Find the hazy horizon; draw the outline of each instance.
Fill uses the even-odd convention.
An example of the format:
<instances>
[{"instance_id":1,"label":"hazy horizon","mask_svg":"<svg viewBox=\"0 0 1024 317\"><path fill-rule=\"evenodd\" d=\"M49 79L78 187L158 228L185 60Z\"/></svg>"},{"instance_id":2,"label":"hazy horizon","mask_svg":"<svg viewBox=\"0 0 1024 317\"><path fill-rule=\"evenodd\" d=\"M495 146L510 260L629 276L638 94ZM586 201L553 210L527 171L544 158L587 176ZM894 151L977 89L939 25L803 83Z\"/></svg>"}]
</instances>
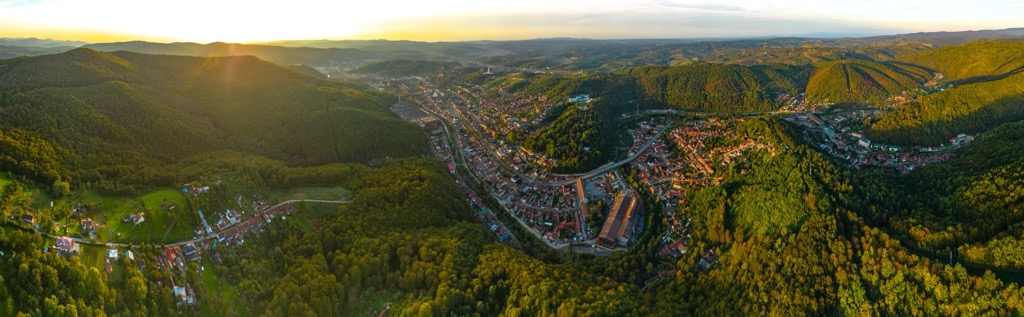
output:
<instances>
[{"instance_id":1,"label":"hazy horizon","mask_svg":"<svg viewBox=\"0 0 1024 317\"><path fill-rule=\"evenodd\" d=\"M684 0L659 0L625 1L620 0L566 1L554 5L540 0L526 0L504 3L465 1L424 2L387 0L368 3L341 3L299 0L286 3L253 3L242 1L207 1L187 0L174 2L110 0L83 1L67 0L0 0L0 37L29 37L96 42L139 40L159 42L229 42L244 43L292 40L358 40L373 39L433 41L514 40L542 38L647 39L735 38L797 36L824 34L859 36L938 31L955 31L1011 28L1020 26L1019 17L1024 15L1024 1L922 1L916 0L806 3L792 0L776 1L741 0L715 3Z\"/></svg>"}]
</instances>

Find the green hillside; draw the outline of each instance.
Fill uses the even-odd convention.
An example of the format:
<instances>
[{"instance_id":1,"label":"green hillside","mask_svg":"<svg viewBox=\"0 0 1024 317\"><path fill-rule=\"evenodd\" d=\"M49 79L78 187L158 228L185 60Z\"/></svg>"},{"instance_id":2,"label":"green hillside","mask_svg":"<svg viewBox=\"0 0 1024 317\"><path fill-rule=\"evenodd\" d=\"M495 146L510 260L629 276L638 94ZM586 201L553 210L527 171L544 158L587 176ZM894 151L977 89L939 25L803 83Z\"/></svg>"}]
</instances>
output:
<instances>
[{"instance_id":1,"label":"green hillside","mask_svg":"<svg viewBox=\"0 0 1024 317\"><path fill-rule=\"evenodd\" d=\"M856 59L845 59L843 60L823 62L815 64L815 70L808 82L806 89L806 98L811 103L882 103L905 92L914 92L932 77L928 70L917 66L887 62L878 62Z\"/></svg>"},{"instance_id":2,"label":"green hillside","mask_svg":"<svg viewBox=\"0 0 1024 317\"><path fill-rule=\"evenodd\" d=\"M60 178L79 182L111 182L143 186L164 182L173 175L165 166L199 154L220 150L230 150L264 156L297 164L319 164L343 161L365 161L375 158L416 155L425 151L423 136L416 126L396 119L387 110L386 98L368 94L344 84L328 82L250 57L203 58L147 55L127 52L103 53L87 49L79 49L60 54L0 61L0 127L21 129L32 139L42 140L52 148L65 148L74 154L54 159L70 167L70 172ZM128 190L119 185L107 184L108 189ZM50 182L52 177L35 177L37 181Z\"/></svg>"},{"instance_id":3,"label":"green hillside","mask_svg":"<svg viewBox=\"0 0 1024 317\"><path fill-rule=\"evenodd\" d=\"M835 45L777 46L768 46L756 48L718 51L699 57L700 61L712 63L723 63L747 65L752 65L778 63L793 65L808 65L821 62L849 59L859 59L879 61L891 60L895 57L910 54L920 50L931 49L931 45L915 42L897 42L895 43L868 43L871 45L861 46Z\"/></svg>"},{"instance_id":4,"label":"green hillside","mask_svg":"<svg viewBox=\"0 0 1024 317\"><path fill-rule=\"evenodd\" d=\"M583 109L574 104L568 106L551 124L538 130L523 142L524 147L538 153L542 153L558 162L550 169L558 173L562 173L586 171L597 167L610 159L615 135L608 132L612 126L609 120L601 110L591 108Z\"/></svg>"},{"instance_id":5,"label":"green hillside","mask_svg":"<svg viewBox=\"0 0 1024 317\"><path fill-rule=\"evenodd\" d=\"M961 45L943 47L938 49L921 51L901 58L899 60L930 68L943 74L947 81L958 82L971 82L992 79L1024 71L1024 41L1018 40L982 40Z\"/></svg>"},{"instance_id":6,"label":"green hillside","mask_svg":"<svg viewBox=\"0 0 1024 317\"><path fill-rule=\"evenodd\" d=\"M650 66L630 69L626 72L637 79L647 97L652 101L673 108L687 110L726 112L733 111L771 111L780 106L774 101L777 93L796 93L802 85L805 77L800 67L776 65L766 65L748 67L738 65L698 63L690 65L672 67Z\"/></svg>"},{"instance_id":7,"label":"green hillside","mask_svg":"<svg viewBox=\"0 0 1024 317\"><path fill-rule=\"evenodd\" d=\"M621 72L565 76L547 75L538 75L525 80L520 80L508 90L523 89L532 93L542 94L554 99L563 99L579 94L589 94L595 99L596 107L604 109L612 116L625 111L633 111L638 107L644 108L657 107L685 110L715 112L738 112L771 111L781 106L776 99L782 93L793 95L799 93L805 85L809 72L806 67L777 64L749 66L721 64L697 63L680 66L647 66L631 68Z\"/></svg>"},{"instance_id":8,"label":"green hillside","mask_svg":"<svg viewBox=\"0 0 1024 317\"><path fill-rule=\"evenodd\" d=\"M873 140L878 140L889 143L906 144L935 145L945 142L948 138L961 133L971 134L985 131L993 128L1001 123L1024 119L1024 107L1020 107L1024 100L1024 73L1019 73L1003 79L962 85L923 97L896 110L885 114L868 130L868 136Z\"/></svg>"}]
</instances>

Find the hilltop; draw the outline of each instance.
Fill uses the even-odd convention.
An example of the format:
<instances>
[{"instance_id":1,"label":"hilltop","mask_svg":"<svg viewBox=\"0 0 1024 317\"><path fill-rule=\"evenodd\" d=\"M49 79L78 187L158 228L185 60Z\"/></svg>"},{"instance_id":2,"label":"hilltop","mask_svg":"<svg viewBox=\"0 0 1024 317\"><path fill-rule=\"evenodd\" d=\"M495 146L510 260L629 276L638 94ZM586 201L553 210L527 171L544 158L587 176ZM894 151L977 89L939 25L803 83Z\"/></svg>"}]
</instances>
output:
<instances>
[{"instance_id":1,"label":"hilltop","mask_svg":"<svg viewBox=\"0 0 1024 317\"><path fill-rule=\"evenodd\" d=\"M298 164L318 164L349 161L357 162L389 156L406 156L425 151L423 136L416 126L396 119L386 110L390 99L362 91L362 87L326 81L248 56L199 58L195 57L150 55L126 52L104 53L89 49L77 49L60 54L0 61L0 126L22 130L33 139L55 148L67 149L73 155L55 158L71 170L58 179L77 182L116 182L130 178L132 188L161 182L174 173L165 166L201 154L227 150L253 154ZM15 169L34 169L23 164ZM120 186L108 183L109 190ZM38 179L47 183L55 179Z\"/></svg>"},{"instance_id":2,"label":"hilltop","mask_svg":"<svg viewBox=\"0 0 1024 317\"><path fill-rule=\"evenodd\" d=\"M982 40L961 45L944 47L936 49L917 52L903 56L899 60L929 68L944 74L946 80L955 83L964 83L996 79L1020 72L1024 69L1024 40L1016 39L1006 39L1002 40Z\"/></svg>"},{"instance_id":3,"label":"hilltop","mask_svg":"<svg viewBox=\"0 0 1024 317\"><path fill-rule=\"evenodd\" d=\"M671 108L688 110L721 112L740 111L771 111L777 109L778 104L775 100L779 93L797 93L805 80L804 75L799 68L777 65L744 66L727 64L713 64L699 63L698 64L670 67L641 67L630 69L626 73L636 78L643 88L646 96L656 103L661 103Z\"/></svg>"},{"instance_id":4,"label":"hilltop","mask_svg":"<svg viewBox=\"0 0 1024 317\"><path fill-rule=\"evenodd\" d=\"M932 77L928 70L920 66L890 62L876 62L868 60L848 59L833 61L814 63L815 71L808 81L806 88L806 97L810 103L887 103L890 98L909 92L915 92Z\"/></svg>"}]
</instances>

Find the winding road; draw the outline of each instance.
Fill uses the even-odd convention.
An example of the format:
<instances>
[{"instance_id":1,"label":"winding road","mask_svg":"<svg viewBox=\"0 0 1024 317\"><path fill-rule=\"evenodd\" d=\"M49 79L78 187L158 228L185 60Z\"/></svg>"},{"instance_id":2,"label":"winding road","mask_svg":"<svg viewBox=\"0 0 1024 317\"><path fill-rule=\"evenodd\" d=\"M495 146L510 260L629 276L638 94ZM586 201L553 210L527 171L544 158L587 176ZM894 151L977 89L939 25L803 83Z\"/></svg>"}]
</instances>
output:
<instances>
[{"instance_id":1,"label":"winding road","mask_svg":"<svg viewBox=\"0 0 1024 317\"><path fill-rule=\"evenodd\" d=\"M577 178L587 179L595 177L627 164L639 158L653 143L659 139L664 132L673 126L670 125L660 128L657 133L632 155L621 161L609 163L592 171L576 174L566 174L560 176L568 176L572 178L566 180L553 182L540 182L537 184L552 186L561 186L575 182Z\"/></svg>"}]
</instances>

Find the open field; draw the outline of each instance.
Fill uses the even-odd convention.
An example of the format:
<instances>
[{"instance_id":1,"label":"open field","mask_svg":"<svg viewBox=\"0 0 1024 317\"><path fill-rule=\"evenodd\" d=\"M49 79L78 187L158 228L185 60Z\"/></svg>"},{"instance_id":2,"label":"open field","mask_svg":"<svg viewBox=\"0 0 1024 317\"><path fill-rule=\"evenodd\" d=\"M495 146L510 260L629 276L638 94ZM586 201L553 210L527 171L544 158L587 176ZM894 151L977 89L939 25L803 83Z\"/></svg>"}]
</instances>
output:
<instances>
[{"instance_id":1,"label":"open field","mask_svg":"<svg viewBox=\"0 0 1024 317\"><path fill-rule=\"evenodd\" d=\"M213 269L214 265L208 258L204 256L200 266L204 268L200 275L203 283L203 288L205 292L201 297L204 302L200 307L200 315L205 316L227 316L231 315L240 316L248 316L253 315L248 310L249 306L244 304L243 300L238 293L236 286L228 282L216 275Z\"/></svg>"},{"instance_id":2,"label":"open field","mask_svg":"<svg viewBox=\"0 0 1024 317\"><path fill-rule=\"evenodd\" d=\"M84 217L95 219L98 225L96 229L97 237L100 241L123 242L171 242L191 238L195 216L190 210L186 197L175 189L158 189L133 198L103 196L91 191L81 192L74 197L55 201L55 206L71 206L79 203L86 208ZM123 221L126 217L141 212L144 216L144 221L138 224ZM68 233L77 232L73 228L79 224L72 219L67 219ZM164 209L164 203L174 203L174 209ZM48 207L49 201L43 205ZM36 202L40 201L37 195Z\"/></svg>"},{"instance_id":3,"label":"open field","mask_svg":"<svg viewBox=\"0 0 1024 317\"><path fill-rule=\"evenodd\" d=\"M11 183L13 179L9 173L4 172L0 172L0 190L1 190L5 189L7 185Z\"/></svg>"},{"instance_id":4,"label":"open field","mask_svg":"<svg viewBox=\"0 0 1024 317\"><path fill-rule=\"evenodd\" d=\"M88 266L95 268L101 272L103 272L105 267L106 247L95 245L80 245L79 257L82 263Z\"/></svg>"}]
</instances>

